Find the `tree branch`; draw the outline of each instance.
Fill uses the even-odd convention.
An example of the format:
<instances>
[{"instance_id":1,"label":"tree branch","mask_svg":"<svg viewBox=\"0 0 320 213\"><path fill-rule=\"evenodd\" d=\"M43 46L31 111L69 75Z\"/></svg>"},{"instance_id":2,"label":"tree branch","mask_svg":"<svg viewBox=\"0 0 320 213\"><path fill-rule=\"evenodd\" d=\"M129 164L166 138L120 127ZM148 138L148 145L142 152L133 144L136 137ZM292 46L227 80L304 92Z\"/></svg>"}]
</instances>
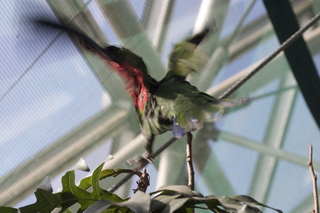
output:
<instances>
[{"instance_id":1,"label":"tree branch","mask_svg":"<svg viewBox=\"0 0 320 213\"><path fill-rule=\"evenodd\" d=\"M188 170L188 187L192 190L194 190L194 171L192 159L192 139L193 137L190 131L189 133L188 131L187 135L187 139L186 154L186 158Z\"/></svg>"},{"instance_id":2,"label":"tree branch","mask_svg":"<svg viewBox=\"0 0 320 213\"><path fill-rule=\"evenodd\" d=\"M134 189L134 193L138 192L136 191L141 191L145 193L147 189L147 188L150 184L150 177L148 173L147 174L146 169L144 169L142 173L141 171L139 178L140 177L139 181L136 182L138 186L137 185L137 189Z\"/></svg>"},{"instance_id":3,"label":"tree branch","mask_svg":"<svg viewBox=\"0 0 320 213\"><path fill-rule=\"evenodd\" d=\"M313 186L314 202L314 208L313 213L319 213L319 204L318 200L317 183L317 176L314 171L312 161L313 163L312 158L313 155L312 150L313 150L312 145L310 145L309 154L309 158L308 165L312 178L313 182Z\"/></svg>"}]
</instances>

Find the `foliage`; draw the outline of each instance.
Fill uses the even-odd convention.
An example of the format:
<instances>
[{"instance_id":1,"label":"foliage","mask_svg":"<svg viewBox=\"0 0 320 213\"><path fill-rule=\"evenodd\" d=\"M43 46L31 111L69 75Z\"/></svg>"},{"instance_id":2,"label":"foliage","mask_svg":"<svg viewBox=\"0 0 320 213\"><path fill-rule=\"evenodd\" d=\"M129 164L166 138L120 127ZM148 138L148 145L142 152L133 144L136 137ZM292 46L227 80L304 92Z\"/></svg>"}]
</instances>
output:
<instances>
[{"instance_id":1,"label":"foliage","mask_svg":"<svg viewBox=\"0 0 320 213\"><path fill-rule=\"evenodd\" d=\"M37 200L34 204L19 208L21 213L26 213L35 212L46 213L51 212L56 209L60 212L66 213L71 212L68 208L77 203L79 204L79 208L77 212L93 213L100 212L118 212L125 213L134 212L145 213L152 212L156 213L161 212L169 213L173 212L186 213L192 212L196 208L207 209L217 213L237 212L246 213L259 213L261 212L255 205L266 207L281 213L281 210L274 209L256 201L252 198L244 195L239 195L230 197L224 196L216 196L214 195L204 196L200 193L193 191L186 186L180 185L173 185L163 186L154 192L147 194L138 190L132 197L124 200L115 194L101 188L99 184L100 180L123 173L136 173L132 170L116 169L118 170L108 169L102 171L103 163L93 172L92 176L82 179L78 187L75 183L75 175L73 170L66 173L62 178L63 191L56 193L44 189L38 188L35 193ZM0 207L0 212L7 213L17 213L18 209L7 207ZM86 190L91 187L91 192Z\"/></svg>"}]
</instances>

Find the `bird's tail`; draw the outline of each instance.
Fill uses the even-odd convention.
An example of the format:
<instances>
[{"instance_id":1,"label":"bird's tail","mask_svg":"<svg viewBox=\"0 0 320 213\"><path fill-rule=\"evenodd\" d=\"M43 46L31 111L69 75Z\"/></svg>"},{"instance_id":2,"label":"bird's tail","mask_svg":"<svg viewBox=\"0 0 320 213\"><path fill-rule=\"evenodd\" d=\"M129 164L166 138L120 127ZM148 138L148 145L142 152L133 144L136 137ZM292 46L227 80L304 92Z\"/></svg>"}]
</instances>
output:
<instances>
[{"instance_id":1,"label":"bird's tail","mask_svg":"<svg viewBox=\"0 0 320 213\"><path fill-rule=\"evenodd\" d=\"M79 43L87 49L97 53L101 53L106 54L103 47L102 47L98 44L92 39L84 32L78 29L71 28L71 27L55 23L47 21L37 20L36 22L39 24L54 28L62 30L65 32L77 37L77 39L81 42Z\"/></svg>"},{"instance_id":2,"label":"bird's tail","mask_svg":"<svg viewBox=\"0 0 320 213\"><path fill-rule=\"evenodd\" d=\"M247 97L249 98L235 99L215 99L210 107L207 107L205 111L207 111L206 116L206 122L214 122L218 120L222 117L225 108L230 108L240 106L247 104L251 101L251 98Z\"/></svg>"},{"instance_id":3,"label":"bird's tail","mask_svg":"<svg viewBox=\"0 0 320 213\"><path fill-rule=\"evenodd\" d=\"M252 99L249 97L245 97L247 98L235 99L218 99L218 103L217 104L223 108L230 108L243 105L250 103Z\"/></svg>"}]
</instances>

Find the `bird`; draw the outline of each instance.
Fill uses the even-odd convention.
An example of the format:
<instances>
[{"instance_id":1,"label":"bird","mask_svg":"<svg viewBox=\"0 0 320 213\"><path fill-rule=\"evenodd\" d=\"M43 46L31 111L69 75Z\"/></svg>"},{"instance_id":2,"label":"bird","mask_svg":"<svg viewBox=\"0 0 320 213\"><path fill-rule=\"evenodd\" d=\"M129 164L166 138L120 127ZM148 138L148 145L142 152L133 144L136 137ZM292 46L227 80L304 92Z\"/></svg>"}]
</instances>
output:
<instances>
[{"instance_id":1,"label":"bird","mask_svg":"<svg viewBox=\"0 0 320 213\"><path fill-rule=\"evenodd\" d=\"M198 90L195 86L191 85L186 79L189 74L196 71L197 67L197 63L202 57L197 48L212 30L208 27L199 33L193 35L174 45L174 47L169 57L168 70L165 76L159 82L148 74L148 70L143 58L127 48L113 45L100 46L84 32L81 30L61 24L40 20L37 23L62 30L76 37L84 48L99 56L103 60L122 77L126 85L125 89L132 98L137 116L145 142L143 158L151 162L152 147L155 137L168 131L172 131L175 138L181 138L186 134L201 129L204 122L213 122L217 120L222 116L224 109L248 103L251 98L247 98L228 100L218 99Z\"/></svg>"}]
</instances>

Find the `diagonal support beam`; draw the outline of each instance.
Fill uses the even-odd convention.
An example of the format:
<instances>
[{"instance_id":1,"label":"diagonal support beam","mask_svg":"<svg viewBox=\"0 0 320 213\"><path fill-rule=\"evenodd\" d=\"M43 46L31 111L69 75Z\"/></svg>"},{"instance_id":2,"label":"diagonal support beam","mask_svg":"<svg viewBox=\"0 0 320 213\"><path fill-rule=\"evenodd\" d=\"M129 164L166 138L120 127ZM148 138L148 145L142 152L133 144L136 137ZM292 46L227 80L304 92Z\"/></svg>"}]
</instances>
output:
<instances>
[{"instance_id":1,"label":"diagonal support beam","mask_svg":"<svg viewBox=\"0 0 320 213\"><path fill-rule=\"evenodd\" d=\"M320 128L320 82L316 67L313 62L312 56L302 36L289 47L284 51L289 64L296 79L306 102L315 120ZM297 20L290 3L288 0L279 1L277 0L264 0L264 3L279 40L281 44L282 43L299 29L299 26Z\"/></svg>"},{"instance_id":2,"label":"diagonal support beam","mask_svg":"<svg viewBox=\"0 0 320 213\"><path fill-rule=\"evenodd\" d=\"M159 80L163 77L165 73L165 69L163 64L160 59L160 55L155 49L152 45L141 23L132 9L128 1L126 0L104 1L100 0L96 2L112 28L120 40L124 47L133 50L137 54L141 56L147 65L150 75Z\"/></svg>"},{"instance_id":3,"label":"diagonal support beam","mask_svg":"<svg viewBox=\"0 0 320 213\"><path fill-rule=\"evenodd\" d=\"M0 179L0 189L2 193L0 195L0 201L2 206L11 206L18 202L17 196L21 199L33 192L38 185L47 176L54 176L63 171L72 165L81 157L107 140L123 132L125 127L123 124L128 115L128 111L120 108L119 106L111 106L95 116L66 135L21 165Z\"/></svg>"}]
</instances>

